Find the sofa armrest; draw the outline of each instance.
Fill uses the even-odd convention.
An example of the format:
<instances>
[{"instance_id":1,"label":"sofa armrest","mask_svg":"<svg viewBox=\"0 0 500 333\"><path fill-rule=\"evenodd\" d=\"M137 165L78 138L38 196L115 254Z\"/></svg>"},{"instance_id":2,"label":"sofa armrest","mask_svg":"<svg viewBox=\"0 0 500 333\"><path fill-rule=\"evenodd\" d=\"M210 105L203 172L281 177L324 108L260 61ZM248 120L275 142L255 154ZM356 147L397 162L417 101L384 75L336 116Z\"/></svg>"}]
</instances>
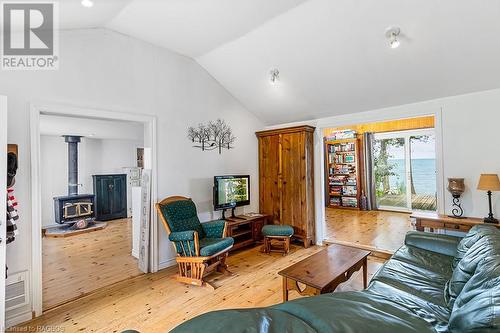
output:
<instances>
[{"instance_id":1,"label":"sofa armrest","mask_svg":"<svg viewBox=\"0 0 500 333\"><path fill-rule=\"evenodd\" d=\"M203 223L202 222L202 227L205 233L206 238L222 238L223 236L226 221L222 220L213 220L215 221L211 221Z\"/></svg>"},{"instance_id":2,"label":"sofa armrest","mask_svg":"<svg viewBox=\"0 0 500 333\"><path fill-rule=\"evenodd\" d=\"M405 241L405 245L416 247L421 249L446 255L451 256L455 256L457 252L457 248L458 244L462 238L448 235L428 233L424 232L416 231L411 231L406 234Z\"/></svg>"}]
</instances>

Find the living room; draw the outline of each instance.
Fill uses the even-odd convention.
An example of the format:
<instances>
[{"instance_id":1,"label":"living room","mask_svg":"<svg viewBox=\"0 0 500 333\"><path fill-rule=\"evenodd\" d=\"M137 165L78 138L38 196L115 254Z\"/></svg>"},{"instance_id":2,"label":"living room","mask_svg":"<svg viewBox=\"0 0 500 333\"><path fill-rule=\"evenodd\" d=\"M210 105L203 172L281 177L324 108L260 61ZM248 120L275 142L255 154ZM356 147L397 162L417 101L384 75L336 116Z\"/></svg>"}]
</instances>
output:
<instances>
[{"instance_id":1,"label":"living room","mask_svg":"<svg viewBox=\"0 0 500 333\"><path fill-rule=\"evenodd\" d=\"M500 157L494 153L500 103L498 35L500 6L497 2L443 1L438 3L301 0L267 1L149 1L73 0L60 2L53 7L53 56L57 56L55 68L6 68L14 63L2 61L0 80L0 172L9 175L0 181L10 191L7 212L17 214L1 225L0 262L7 267L7 279L0 284L1 308L0 325L12 331L52 329L86 332L127 331L150 332L239 331L260 325L266 316L274 320L268 332L363 332L357 312L364 313L372 330L406 332L461 332L500 329L498 315L499 283L486 291L497 308L483 308L480 299L470 301L479 305L469 310L466 295L444 286L458 272L472 226L479 224L492 253L477 248L486 259L498 255L498 236L482 219L491 213L495 218L500 213L496 174L500 174ZM45 115L79 117L94 120L138 122L144 126L144 159L141 194L141 261L148 274L121 280L44 312L43 306L42 215L42 183L40 168L52 165L41 153L39 118ZM409 207L403 212L392 209L355 210L328 208L325 138L330 130L356 130L356 141L362 146L364 132L353 126L431 117L432 126L365 131L376 134L432 128L436 184L429 191L436 203L432 219ZM395 269L415 259L402 256L401 249L427 255L424 241L447 242L429 255L436 262L422 264L412 273ZM435 276L432 294L440 299L434 312L421 302L435 303L425 292L428 287L412 275ZM412 198L411 185L390 185L380 194ZM416 290L395 288L388 270L404 277ZM327 280L313 283L303 270L302 261L315 271ZM190 229L176 222L178 209L190 216ZM384 304L381 317L376 317L363 304ZM475 311L475 320L457 321L466 311ZM53 169L66 179L69 168L59 165ZM320 256L330 252L335 259L328 267ZM498 273L499 262L488 263L487 272ZM266 307L259 316L241 309ZM363 186L359 186L359 208L366 208L361 199ZM298 314L304 307L313 321ZM385 295L398 295L399 301L389 300ZM331 237L332 231L343 234L345 238ZM87 136L92 133L67 133L59 134ZM13 9L2 3L3 13ZM360 167L366 163L360 150ZM214 245L221 246L219 251L209 252ZM233 309L221 315L212 311ZM444 297L460 300L448 304ZM215 196L214 188L227 196ZM447 267L438 273L432 267ZM494 314L481 321L485 312ZM2 58L16 56L4 52ZM43 42L46 34L36 35Z\"/></svg>"}]
</instances>

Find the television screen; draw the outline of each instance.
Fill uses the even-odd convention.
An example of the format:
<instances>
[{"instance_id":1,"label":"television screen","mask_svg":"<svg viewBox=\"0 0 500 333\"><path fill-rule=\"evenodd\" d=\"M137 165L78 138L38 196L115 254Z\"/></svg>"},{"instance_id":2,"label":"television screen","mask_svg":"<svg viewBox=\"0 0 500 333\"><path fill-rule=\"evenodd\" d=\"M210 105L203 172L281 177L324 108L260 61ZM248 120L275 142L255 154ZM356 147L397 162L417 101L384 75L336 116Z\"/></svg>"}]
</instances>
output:
<instances>
[{"instance_id":1,"label":"television screen","mask_svg":"<svg viewBox=\"0 0 500 333\"><path fill-rule=\"evenodd\" d=\"M214 179L214 206L216 210L221 209L230 208L238 206L248 205L250 202L250 176L216 176Z\"/></svg>"}]
</instances>

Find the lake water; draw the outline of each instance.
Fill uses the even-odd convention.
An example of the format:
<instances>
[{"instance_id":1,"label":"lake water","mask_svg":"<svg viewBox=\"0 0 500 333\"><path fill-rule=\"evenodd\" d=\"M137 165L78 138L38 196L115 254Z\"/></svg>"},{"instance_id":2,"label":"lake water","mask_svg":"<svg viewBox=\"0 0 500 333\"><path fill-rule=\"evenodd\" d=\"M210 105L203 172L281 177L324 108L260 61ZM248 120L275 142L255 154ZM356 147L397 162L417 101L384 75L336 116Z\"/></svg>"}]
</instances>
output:
<instances>
[{"instance_id":1,"label":"lake water","mask_svg":"<svg viewBox=\"0 0 500 333\"><path fill-rule=\"evenodd\" d=\"M412 159L412 171L415 190L417 194L427 194L436 195L436 164L435 159ZM390 184L391 188L397 188L405 179L405 161L402 159L389 159L388 162L394 165L393 172L397 175L393 176L390 176Z\"/></svg>"}]
</instances>

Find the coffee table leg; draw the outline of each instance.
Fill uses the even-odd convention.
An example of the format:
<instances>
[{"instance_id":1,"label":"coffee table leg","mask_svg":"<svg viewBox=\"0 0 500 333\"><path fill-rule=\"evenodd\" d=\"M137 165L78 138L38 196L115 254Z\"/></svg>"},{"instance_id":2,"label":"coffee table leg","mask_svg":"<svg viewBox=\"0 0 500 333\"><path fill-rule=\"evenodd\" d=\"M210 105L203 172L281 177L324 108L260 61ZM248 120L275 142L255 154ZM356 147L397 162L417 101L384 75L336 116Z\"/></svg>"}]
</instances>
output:
<instances>
[{"instance_id":1,"label":"coffee table leg","mask_svg":"<svg viewBox=\"0 0 500 333\"><path fill-rule=\"evenodd\" d=\"M368 280L367 263L367 257L365 257L363 261L363 284L365 290L367 287Z\"/></svg>"},{"instance_id":2,"label":"coffee table leg","mask_svg":"<svg viewBox=\"0 0 500 333\"><path fill-rule=\"evenodd\" d=\"M283 277L283 302L289 301L288 300L288 289L287 278L285 277Z\"/></svg>"}]
</instances>

